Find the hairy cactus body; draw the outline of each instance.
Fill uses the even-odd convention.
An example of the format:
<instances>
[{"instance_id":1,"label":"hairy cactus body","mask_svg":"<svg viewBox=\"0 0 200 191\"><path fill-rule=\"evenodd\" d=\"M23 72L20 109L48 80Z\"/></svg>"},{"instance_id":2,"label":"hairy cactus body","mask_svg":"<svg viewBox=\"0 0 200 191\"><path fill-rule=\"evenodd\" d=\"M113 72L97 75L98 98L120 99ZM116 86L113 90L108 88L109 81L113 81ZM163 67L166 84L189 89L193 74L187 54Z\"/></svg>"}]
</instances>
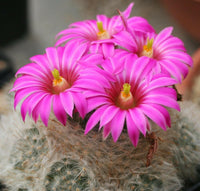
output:
<instances>
[{"instance_id":1,"label":"hairy cactus body","mask_svg":"<svg viewBox=\"0 0 200 191\"><path fill-rule=\"evenodd\" d=\"M173 191L182 189L187 184L197 181L200 175L198 172L200 161L200 143L199 138L200 134L200 130L198 126L199 114L199 108L190 102L186 102L182 104L182 112L172 112L172 127L165 132L152 124L152 131L156 134L158 146L157 151L153 154L150 166L146 167L147 157L151 144L147 137L141 136L137 148L133 147L127 136L127 132L123 132L118 142L114 143L111 137L104 141L101 134L93 130L86 136L79 122L68 120L67 124L65 127L52 117L47 128L39 121L36 125L27 118L26 123L22 122L20 116L15 112L10 112L5 116L1 115L0 138L0 180L6 185L8 190L29 191L40 191L85 190L106 190L131 191L154 190Z\"/></svg>"},{"instance_id":2,"label":"hairy cactus body","mask_svg":"<svg viewBox=\"0 0 200 191\"><path fill-rule=\"evenodd\" d=\"M80 165L78 161L70 159L65 158L53 164L50 171L47 175L46 177L45 186L47 191L56 190L73 190L77 191L86 190L90 189L90 179L88 175L85 167Z\"/></svg>"}]
</instances>

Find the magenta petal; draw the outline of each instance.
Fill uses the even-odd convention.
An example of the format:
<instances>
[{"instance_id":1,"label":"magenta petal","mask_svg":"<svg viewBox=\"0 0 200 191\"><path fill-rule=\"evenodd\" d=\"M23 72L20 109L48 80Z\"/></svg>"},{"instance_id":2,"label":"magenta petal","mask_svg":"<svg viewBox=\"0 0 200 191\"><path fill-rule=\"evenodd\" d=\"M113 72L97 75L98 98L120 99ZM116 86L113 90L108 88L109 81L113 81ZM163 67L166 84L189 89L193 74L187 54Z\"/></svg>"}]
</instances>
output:
<instances>
[{"instance_id":1,"label":"magenta petal","mask_svg":"<svg viewBox=\"0 0 200 191\"><path fill-rule=\"evenodd\" d=\"M148 103L146 104L151 103L160 104L165 106L173 108L179 111L180 111L180 107L176 100L164 95L160 94L161 95L147 95L144 101L142 102L144 103Z\"/></svg>"},{"instance_id":2,"label":"magenta petal","mask_svg":"<svg viewBox=\"0 0 200 191\"><path fill-rule=\"evenodd\" d=\"M97 99L100 98L99 100L103 100L100 102L105 103L104 101L108 100L106 97L105 92L105 91L100 92L96 91L92 91L90 90L84 89L83 95L84 93L84 95L87 99L94 98L96 99L97 97ZM105 97L101 97L101 96L105 96Z\"/></svg>"},{"instance_id":3,"label":"magenta petal","mask_svg":"<svg viewBox=\"0 0 200 191\"><path fill-rule=\"evenodd\" d=\"M193 61L191 57L186 53L181 51L172 51L174 52L170 52L170 54L167 54L162 57L168 59L169 59L173 61L175 58L175 60L179 60L184 63L190 65L188 66L192 66L193 65Z\"/></svg>"},{"instance_id":4,"label":"magenta petal","mask_svg":"<svg viewBox=\"0 0 200 191\"><path fill-rule=\"evenodd\" d=\"M67 92L60 93L60 98L62 105L64 108L67 114L71 117L72 117L74 106L74 100L72 95L70 91L65 91Z\"/></svg>"},{"instance_id":5,"label":"magenta petal","mask_svg":"<svg viewBox=\"0 0 200 191\"><path fill-rule=\"evenodd\" d=\"M88 54L81 58L82 59L78 62L82 65L84 65L84 67L87 67L93 65L101 65L102 62L104 62L104 59L102 54L95 54L92 53Z\"/></svg>"},{"instance_id":6,"label":"magenta petal","mask_svg":"<svg viewBox=\"0 0 200 191\"><path fill-rule=\"evenodd\" d=\"M129 56L126 60L126 67L129 68L126 72L127 73L126 76L129 77L128 81L134 81L135 85L136 84L142 80L146 77L148 77L151 72L154 65L154 61L150 60L149 58L145 57L144 56L137 59L134 57ZM134 63L134 64L131 63L135 62ZM136 71L138 72L135 72Z\"/></svg>"},{"instance_id":7,"label":"magenta petal","mask_svg":"<svg viewBox=\"0 0 200 191\"><path fill-rule=\"evenodd\" d=\"M126 121L128 133L130 139L133 145L136 147L138 143L140 133L137 127L136 127L134 122L130 114L131 113L127 113L126 117Z\"/></svg>"},{"instance_id":8,"label":"magenta petal","mask_svg":"<svg viewBox=\"0 0 200 191\"><path fill-rule=\"evenodd\" d=\"M186 48L184 47L184 43L179 39L176 37L170 36L170 38L168 38L164 41L158 46L157 45L156 49L157 47L160 52L169 50L182 51L186 52Z\"/></svg>"},{"instance_id":9,"label":"magenta petal","mask_svg":"<svg viewBox=\"0 0 200 191\"><path fill-rule=\"evenodd\" d=\"M110 73L115 74L119 73L123 71L123 69L122 65L117 65L115 61L116 59L112 57L109 57L109 58L105 60L106 61L101 64L102 68L106 71L109 71Z\"/></svg>"},{"instance_id":10,"label":"magenta petal","mask_svg":"<svg viewBox=\"0 0 200 191\"><path fill-rule=\"evenodd\" d=\"M187 65L179 61L175 60L173 60L174 64L178 67L180 71L183 76L184 79L187 75L189 71L189 69Z\"/></svg>"},{"instance_id":11,"label":"magenta petal","mask_svg":"<svg viewBox=\"0 0 200 191\"><path fill-rule=\"evenodd\" d=\"M43 97L47 95L48 93L41 92L37 92L33 94L26 99L28 100L24 100L29 104L28 112L30 116L31 114L36 106L37 106L41 99L42 101Z\"/></svg>"},{"instance_id":12,"label":"magenta petal","mask_svg":"<svg viewBox=\"0 0 200 191\"><path fill-rule=\"evenodd\" d=\"M153 80L149 83L149 87L148 91L150 91L150 90L163 86L161 87L166 86L174 85L178 82L176 80L168 77L160 77L158 78Z\"/></svg>"},{"instance_id":13,"label":"magenta petal","mask_svg":"<svg viewBox=\"0 0 200 191\"><path fill-rule=\"evenodd\" d=\"M92 114L89 119L86 125L85 132L84 134L87 134L96 124L97 126L97 122L98 123L103 112L105 108L103 105L102 107L101 107Z\"/></svg>"},{"instance_id":14,"label":"magenta petal","mask_svg":"<svg viewBox=\"0 0 200 191\"><path fill-rule=\"evenodd\" d=\"M12 91L16 91L26 88L32 87L45 88L46 86L46 84L42 83L36 79L30 76L22 76L18 78L17 78L15 82L14 83L12 90Z\"/></svg>"},{"instance_id":15,"label":"magenta petal","mask_svg":"<svg viewBox=\"0 0 200 191\"><path fill-rule=\"evenodd\" d=\"M24 98L25 98L31 94L36 93L34 92L42 91L37 89L39 88L25 88L27 89L22 89L18 91L15 93L14 102L14 109L16 109L16 107L20 101Z\"/></svg>"},{"instance_id":16,"label":"magenta petal","mask_svg":"<svg viewBox=\"0 0 200 191\"><path fill-rule=\"evenodd\" d=\"M98 107L105 104L108 100L107 98L100 96L95 97L93 100L93 98L89 98L87 99L88 103L88 112L89 112Z\"/></svg>"},{"instance_id":17,"label":"magenta petal","mask_svg":"<svg viewBox=\"0 0 200 191\"><path fill-rule=\"evenodd\" d=\"M177 98L177 94L175 90L175 89L168 87L159 87L161 88L157 88L150 91L152 95L158 95L156 96L163 95L164 95L176 100Z\"/></svg>"},{"instance_id":18,"label":"magenta petal","mask_svg":"<svg viewBox=\"0 0 200 191\"><path fill-rule=\"evenodd\" d=\"M151 119L164 130L166 130L166 120L162 113L158 110L155 108L153 104L143 104L139 105L139 107L143 113Z\"/></svg>"},{"instance_id":19,"label":"magenta petal","mask_svg":"<svg viewBox=\"0 0 200 191\"><path fill-rule=\"evenodd\" d=\"M41 67L43 71L48 71L48 74L51 74L51 69L50 69L48 60L46 55L37 55L32 57L31 56L30 60L36 63Z\"/></svg>"},{"instance_id":20,"label":"magenta petal","mask_svg":"<svg viewBox=\"0 0 200 191\"><path fill-rule=\"evenodd\" d=\"M92 66L94 67L90 67L90 69L88 69L82 70L81 76L84 77L79 80L77 80L78 85L80 85L86 89L90 89L102 92L106 92L100 87L104 86L108 88L110 87L110 81L114 80L113 79L113 77L110 72L108 73L107 71L100 69L96 66ZM99 70L100 71L95 71L96 69L97 67ZM99 88L96 87L100 86L99 87ZM101 83L98 82L100 81Z\"/></svg>"},{"instance_id":21,"label":"magenta petal","mask_svg":"<svg viewBox=\"0 0 200 191\"><path fill-rule=\"evenodd\" d=\"M132 72L137 71L135 75L135 83L139 80L141 80L145 76L150 73L151 69L152 71L152 67L154 64L155 63L148 58L143 56L144 57L141 57L135 61L134 68L135 69L131 69L134 71L129 71L127 72Z\"/></svg>"},{"instance_id":22,"label":"magenta petal","mask_svg":"<svg viewBox=\"0 0 200 191\"><path fill-rule=\"evenodd\" d=\"M14 98L14 109L16 109L16 108L19 103L24 97L24 93L21 91L23 90L16 92Z\"/></svg>"},{"instance_id":23,"label":"magenta petal","mask_svg":"<svg viewBox=\"0 0 200 191\"><path fill-rule=\"evenodd\" d=\"M27 100L30 100L28 99L27 99L22 103L21 108L21 115L24 122L25 120L25 118L28 110L28 106L29 106L27 102Z\"/></svg>"},{"instance_id":24,"label":"magenta petal","mask_svg":"<svg viewBox=\"0 0 200 191\"><path fill-rule=\"evenodd\" d=\"M69 42L66 47L65 47L63 56L62 61L62 70L66 69L65 68L65 66L68 70L72 68L72 64L76 64L69 58L71 58L71 54L72 56L74 52L74 44L76 43L70 42ZM78 43L75 44L78 45Z\"/></svg>"},{"instance_id":25,"label":"magenta petal","mask_svg":"<svg viewBox=\"0 0 200 191\"><path fill-rule=\"evenodd\" d=\"M118 139L123 129L126 115L126 110L118 110L118 111L110 122L111 128L111 133L114 141L115 143Z\"/></svg>"},{"instance_id":26,"label":"magenta petal","mask_svg":"<svg viewBox=\"0 0 200 191\"><path fill-rule=\"evenodd\" d=\"M65 48L62 61L62 68L63 70L65 66L66 67L69 69L73 69L76 65L78 60L80 60L81 57L86 53L87 49L87 45L85 44L81 44L78 42L74 43L76 42L70 41L72 42L68 42L66 46L65 47Z\"/></svg>"},{"instance_id":27,"label":"magenta petal","mask_svg":"<svg viewBox=\"0 0 200 191\"><path fill-rule=\"evenodd\" d=\"M53 110L56 117L65 127L66 124L67 116L62 104L60 98L60 96L55 94L54 96L53 94Z\"/></svg>"},{"instance_id":28,"label":"magenta petal","mask_svg":"<svg viewBox=\"0 0 200 191\"><path fill-rule=\"evenodd\" d=\"M31 63L29 64L24 66L19 69L15 75L16 78L18 74L27 74L31 76L33 76L39 79L42 78L43 80L48 79L48 76L45 70L44 72L41 67L40 68L37 64L33 63Z\"/></svg>"},{"instance_id":29,"label":"magenta petal","mask_svg":"<svg viewBox=\"0 0 200 191\"><path fill-rule=\"evenodd\" d=\"M103 138L104 140L107 139L107 138L109 135L111 131L111 127L110 123L109 123L105 125L103 129Z\"/></svg>"},{"instance_id":30,"label":"magenta petal","mask_svg":"<svg viewBox=\"0 0 200 191\"><path fill-rule=\"evenodd\" d=\"M109 24L108 22L107 30L112 37L113 37L113 35L117 33L123 29L122 21L121 20L120 16L116 15L118 16L113 16L113 17L109 19Z\"/></svg>"},{"instance_id":31,"label":"magenta petal","mask_svg":"<svg viewBox=\"0 0 200 191\"><path fill-rule=\"evenodd\" d=\"M149 24L147 20L143 18L138 16L134 16L134 17L129 18L127 21L129 28L134 30L137 31L144 32L155 33L155 31L151 25Z\"/></svg>"},{"instance_id":32,"label":"magenta petal","mask_svg":"<svg viewBox=\"0 0 200 191\"><path fill-rule=\"evenodd\" d=\"M119 108L115 106L111 105L109 106L107 106L107 107L103 113L102 114L100 122L100 127L104 126L106 124L112 120L115 115L116 115L119 110Z\"/></svg>"},{"instance_id":33,"label":"magenta petal","mask_svg":"<svg viewBox=\"0 0 200 191\"><path fill-rule=\"evenodd\" d=\"M130 16L132 9L132 8L134 5L134 3L130 3L126 10L125 10L122 12L124 17L127 18Z\"/></svg>"},{"instance_id":34,"label":"magenta petal","mask_svg":"<svg viewBox=\"0 0 200 191\"><path fill-rule=\"evenodd\" d=\"M173 30L173 27L167 27L161 31L157 36L155 39L154 44L157 46L163 41L170 36Z\"/></svg>"},{"instance_id":35,"label":"magenta petal","mask_svg":"<svg viewBox=\"0 0 200 191\"><path fill-rule=\"evenodd\" d=\"M35 123L36 123L39 117L38 107L36 106L33 111L32 113L32 117Z\"/></svg>"},{"instance_id":36,"label":"magenta petal","mask_svg":"<svg viewBox=\"0 0 200 191\"><path fill-rule=\"evenodd\" d=\"M80 80L78 84L83 87L87 87L88 89L97 90L98 92L98 88L101 92L102 90L102 84L101 84L97 81L96 80L92 80L92 81L88 78L89 79L84 79ZM105 81L105 83L109 83L107 82ZM101 77L100 79L102 79ZM98 76L97 77L98 79Z\"/></svg>"},{"instance_id":37,"label":"magenta petal","mask_svg":"<svg viewBox=\"0 0 200 191\"><path fill-rule=\"evenodd\" d=\"M147 130L150 131L151 131L151 126L148 119L146 117ZM145 136L146 136L146 135L145 134Z\"/></svg>"},{"instance_id":38,"label":"magenta petal","mask_svg":"<svg viewBox=\"0 0 200 191\"><path fill-rule=\"evenodd\" d=\"M40 86L42 85L38 83L33 83L29 82L31 83L26 82L26 83L16 86L11 90L13 91L17 91L15 92L20 91L24 89L28 89L32 87L35 89L37 89L39 91L43 91L44 93L44 85Z\"/></svg>"},{"instance_id":39,"label":"magenta petal","mask_svg":"<svg viewBox=\"0 0 200 191\"><path fill-rule=\"evenodd\" d=\"M58 64L60 69L60 73L62 77L62 60L64 52L64 47L57 47L57 54L59 62Z\"/></svg>"},{"instance_id":40,"label":"magenta petal","mask_svg":"<svg viewBox=\"0 0 200 191\"><path fill-rule=\"evenodd\" d=\"M34 108L32 112L32 117L35 122L36 123L39 117L40 112L39 114L39 108L40 104L39 104L41 100L40 100L38 104L37 102L37 104Z\"/></svg>"},{"instance_id":41,"label":"magenta petal","mask_svg":"<svg viewBox=\"0 0 200 191\"><path fill-rule=\"evenodd\" d=\"M104 57L105 58L106 58L110 57L114 55L114 44L112 43L105 43L107 44L102 44L102 50Z\"/></svg>"},{"instance_id":42,"label":"magenta petal","mask_svg":"<svg viewBox=\"0 0 200 191\"><path fill-rule=\"evenodd\" d=\"M89 49L91 53L99 53L99 48L100 50L101 44L99 43L94 43L89 45Z\"/></svg>"},{"instance_id":43,"label":"magenta petal","mask_svg":"<svg viewBox=\"0 0 200 191\"><path fill-rule=\"evenodd\" d=\"M56 41L55 46L56 47L57 47L68 41L69 39L74 37L74 35L72 35L70 36L65 34L65 36L63 36L59 39ZM58 33L57 38L59 35ZM62 30L61 32L63 32Z\"/></svg>"},{"instance_id":44,"label":"magenta petal","mask_svg":"<svg viewBox=\"0 0 200 191\"><path fill-rule=\"evenodd\" d=\"M40 103L40 115L41 119L45 125L46 126L48 126L48 121L51 110L52 96L50 95L46 95L42 100Z\"/></svg>"},{"instance_id":45,"label":"magenta petal","mask_svg":"<svg viewBox=\"0 0 200 191\"><path fill-rule=\"evenodd\" d=\"M73 23L70 25L71 28L64 29L63 31L59 32L56 36L56 38L59 38L59 36L62 36L61 39L64 38L62 39L67 38L65 39L66 41L69 40L71 38L78 38L77 33L79 33L79 35L83 37L88 28L88 24L86 20L85 22L83 21L79 22ZM85 26L85 30L81 30L84 28ZM61 44L56 44L56 46L59 45Z\"/></svg>"},{"instance_id":46,"label":"magenta petal","mask_svg":"<svg viewBox=\"0 0 200 191\"><path fill-rule=\"evenodd\" d=\"M154 108L155 108L161 112L165 118L166 119L166 123L168 127L171 127L171 121L169 113L167 109L159 105L156 105L155 103Z\"/></svg>"},{"instance_id":47,"label":"magenta petal","mask_svg":"<svg viewBox=\"0 0 200 191\"><path fill-rule=\"evenodd\" d=\"M50 48L46 48L46 54L50 65L52 69L52 70L54 69L58 69L59 71L59 60L57 52L57 49L53 47L48 47Z\"/></svg>"},{"instance_id":48,"label":"magenta petal","mask_svg":"<svg viewBox=\"0 0 200 191\"><path fill-rule=\"evenodd\" d=\"M80 59L87 51L87 45L85 44L75 44L74 47L74 51L73 55L70 55L71 59L69 60L71 60L75 62L75 61L80 60Z\"/></svg>"},{"instance_id":49,"label":"magenta petal","mask_svg":"<svg viewBox=\"0 0 200 191\"><path fill-rule=\"evenodd\" d=\"M170 74L176 78L179 83L181 83L182 79L181 72L179 68L172 62L169 60L163 60L159 62Z\"/></svg>"},{"instance_id":50,"label":"magenta petal","mask_svg":"<svg viewBox=\"0 0 200 191\"><path fill-rule=\"evenodd\" d=\"M81 117L84 118L85 114L86 116L87 110L87 102L83 94L79 93L77 93L73 92L74 103L75 103L76 108L78 111Z\"/></svg>"},{"instance_id":51,"label":"magenta petal","mask_svg":"<svg viewBox=\"0 0 200 191\"><path fill-rule=\"evenodd\" d=\"M33 117L35 122L36 122L40 114L41 119L45 125L46 126L48 126L48 121L51 110L51 95L46 95L44 94L38 102L38 103L34 109L33 110ZM29 108L30 111L31 100L32 102L33 97L30 97L30 99L26 99L23 103L26 103L25 107L26 106L27 108L21 112L26 112ZM22 113L22 117L24 117L23 114L24 113ZM22 108L24 107L23 105Z\"/></svg>"},{"instance_id":52,"label":"magenta petal","mask_svg":"<svg viewBox=\"0 0 200 191\"><path fill-rule=\"evenodd\" d=\"M37 122L39 115L41 115L41 111L39 110L41 110L40 105L43 99L47 94L41 94L37 93L39 94L32 95L30 100L27 100L29 105L28 109L29 111L29 116L32 112L32 116L35 122ZM48 111L47 112L48 114Z\"/></svg>"},{"instance_id":53,"label":"magenta petal","mask_svg":"<svg viewBox=\"0 0 200 191\"><path fill-rule=\"evenodd\" d=\"M146 133L147 128L146 119L144 115L141 110L136 107L132 109L129 109L129 114L134 122L135 126L143 133L144 136Z\"/></svg>"},{"instance_id":54,"label":"magenta petal","mask_svg":"<svg viewBox=\"0 0 200 191\"><path fill-rule=\"evenodd\" d=\"M114 34L114 38L115 38L117 43L122 47L126 49L131 52L135 52L137 50L137 46L136 43L131 35L131 34L126 31L121 31L121 32L115 35Z\"/></svg>"},{"instance_id":55,"label":"magenta petal","mask_svg":"<svg viewBox=\"0 0 200 191\"><path fill-rule=\"evenodd\" d=\"M30 106L32 105L32 102L31 102L34 96L35 98L35 95L39 95L38 99L36 103L34 101L33 105L34 104L36 105L42 98L43 100L44 95L43 97L42 94L34 93L36 94L32 94L27 97L26 98L23 102L21 106L21 114L23 121L25 121L26 113L30 110Z\"/></svg>"}]
</instances>

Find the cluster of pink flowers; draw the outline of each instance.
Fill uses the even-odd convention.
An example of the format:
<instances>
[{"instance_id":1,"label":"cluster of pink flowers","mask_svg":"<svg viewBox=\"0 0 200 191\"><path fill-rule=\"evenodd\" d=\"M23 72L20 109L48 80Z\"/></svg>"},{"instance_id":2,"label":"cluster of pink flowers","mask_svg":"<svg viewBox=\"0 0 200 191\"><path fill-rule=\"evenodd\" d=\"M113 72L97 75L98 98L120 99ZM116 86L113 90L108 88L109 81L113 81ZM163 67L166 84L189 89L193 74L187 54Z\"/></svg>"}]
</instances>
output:
<instances>
[{"instance_id":1,"label":"cluster of pink flowers","mask_svg":"<svg viewBox=\"0 0 200 191\"><path fill-rule=\"evenodd\" d=\"M178 38L172 35L172 27L166 28L157 34L151 25L142 17L129 17L133 6L132 2L124 12L119 11L119 15L109 18L104 15L98 15L96 20L88 20L74 23L57 35L57 41L54 47L47 48L45 54L32 57L31 62L20 69L16 74L17 78L12 89L15 93L14 108L21 102L21 114L24 121L27 113L37 122L39 116L44 124L48 127L48 121L51 111L55 114L56 118L64 125L66 125L67 115L73 117L73 112L78 112L83 119L87 113L92 112L85 128L85 135L95 126L99 124L99 129L103 129L103 137L107 138L110 132L114 141L117 141L123 129L127 128L128 134L133 145L136 147L139 139L140 132L145 136L150 127L149 119L153 121L164 130L171 125L169 113L167 107L180 110L177 100L177 94L173 86L178 83L181 83L188 73L188 69L192 64L192 59L186 52L183 42Z\"/></svg>"}]
</instances>

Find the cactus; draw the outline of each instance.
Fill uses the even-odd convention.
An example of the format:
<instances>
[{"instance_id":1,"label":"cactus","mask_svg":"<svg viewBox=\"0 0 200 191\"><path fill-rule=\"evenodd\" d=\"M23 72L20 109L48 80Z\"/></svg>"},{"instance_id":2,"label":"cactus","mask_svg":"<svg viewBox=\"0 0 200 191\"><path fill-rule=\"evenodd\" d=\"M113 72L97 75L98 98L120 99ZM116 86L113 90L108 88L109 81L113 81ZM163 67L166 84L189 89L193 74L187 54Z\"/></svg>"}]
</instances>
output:
<instances>
[{"instance_id":1,"label":"cactus","mask_svg":"<svg viewBox=\"0 0 200 191\"><path fill-rule=\"evenodd\" d=\"M32 123L27 129L19 119L19 128L13 129L17 124L16 120L15 122L17 116L11 116L16 118L10 121L12 121L10 128L8 124L4 124L5 132L3 132L3 141L6 135L8 139L12 140L9 144L5 141L3 147L3 151L6 156L1 162L1 170L2 174L0 176L7 177L5 181L3 181L7 186L11 190L16 190L23 191L34 190L30 188L35 187L37 188L36 184L39 184L35 181L40 177L38 173L42 173L40 168L43 168L43 165L46 153L48 149L48 145L45 137L41 135L36 127ZM12 145L11 148L6 148L8 144Z\"/></svg>"},{"instance_id":2,"label":"cactus","mask_svg":"<svg viewBox=\"0 0 200 191\"><path fill-rule=\"evenodd\" d=\"M14 169L22 170L29 169L36 171L40 168L40 162L47 151L48 148L46 138L44 137L40 137L40 135L38 129L35 127L28 129L25 130L25 136L17 141L13 148L13 149L12 153L10 157L10 161L13 165L14 163Z\"/></svg>"},{"instance_id":3,"label":"cactus","mask_svg":"<svg viewBox=\"0 0 200 191\"><path fill-rule=\"evenodd\" d=\"M45 187L47 191L66 190L78 191L85 190L89 190L90 186L90 179L86 171L86 169L85 167L81 167L78 161L70 159L65 158L53 164L49 173L47 174L45 183Z\"/></svg>"},{"instance_id":4,"label":"cactus","mask_svg":"<svg viewBox=\"0 0 200 191\"><path fill-rule=\"evenodd\" d=\"M5 185L3 185L0 181L0 190L2 191L6 191L6 189Z\"/></svg>"},{"instance_id":5,"label":"cactus","mask_svg":"<svg viewBox=\"0 0 200 191\"><path fill-rule=\"evenodd\" d=\"M184 102L182 105L182 111L179 116L174 125L175 125L178 132L174 138L174 144L172 148L173 155L174 155L173 159L174 165L177 169L178 176L183 180L184 180L184 186L190 185L198 182L200 178L200 170L199 172L200 158L199 154L200 146L200 141L199 136L200 138L199 119L199 106L194 104L193 102Z\"/></svg>"},{"instance_id":6,"label":"cactus","mask_svg":"<svg viewBox=\"0 0 200 191\"><path fill-rule=\"evenodd\" d=\"M146 167L147 156L150 146L149 140L141 135L137 148L134 148L128 139L126 130L123 132L116 144L109 136L107 140L103 141L100 132L92 131L85 137L84 130L80 125L80 121L69 119L67 125L63 126L56 120L52 116L47 129L41 122L35 124L27 118L26 123L22 122L20 116L15 112L11 112L5 116L1 116L0 135L0 180L7 185L8 190L29 191L43 190L46 191L54 190L58 191L65 190L120 190L134 191L151 190L155 191L158 190L168 191L181 190L187 184L194 183L200 176L198 170L200 162L200 140L199 142L200 130L198 129L199 107L189 102L181 103L182 112L172 112L172 127L165 132L152 124L152 129L158 138L158 149L154 154L149 167Z\"/></svg>"}]
</instances>

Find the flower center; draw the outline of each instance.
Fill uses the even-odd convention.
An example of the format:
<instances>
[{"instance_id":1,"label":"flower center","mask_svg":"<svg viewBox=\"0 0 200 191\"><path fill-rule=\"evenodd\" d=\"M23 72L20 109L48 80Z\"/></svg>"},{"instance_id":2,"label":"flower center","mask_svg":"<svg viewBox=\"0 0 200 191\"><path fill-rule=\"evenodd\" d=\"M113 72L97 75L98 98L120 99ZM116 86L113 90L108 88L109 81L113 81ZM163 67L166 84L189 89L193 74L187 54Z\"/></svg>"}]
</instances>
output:
<instances>
[{"instance_id":1,"label":"flower center","mask_svg":"<svg viewBox=\"0 0 200 191\"><path fill-rule=\"evenodd\" d=\"M56 69L55 68L52 72L52 74L54 78L52 84L53 93L57 94L64 91L65 90L69 88L70 88L70 84L61 76L60 75L58 70Z\"/></svg>"},{"instance_id":2,"label":"flower center","mask_svg":"<svg viewBox=\"0 0 200 191\"><path fill-rule=\"evenodd\" d=\"M97 22L97 26L98 30L97 34L98 40L110 39L110 35L109 34L103 27L103 23L101 22Z\"/></svg>"},{"instance_id":3,"label":"flower center","mask_svg":"<svg viewBox=\"0 0 200 191\"><path fill-rule=\"evenodd\" d=\"M143 50L141 54L141 56L146 56L152 58L153 56L153 47L152 49L153 43L153 38L149 40L149 38L147 38L147 44L143 46Z\"/></svg>"},{"instance_id":4,"label":"flower center","mask_svg":"<svg viewBox=\"0 0 200 191\"><path fill-rule=\"evenodd\" d=\"M124 83L123 85L123 89L122 89L116 102L116 105L120 107L122 109L126 109L133 108L135 105L135 101L130 90L131 89L131 85L127 83Z\"/></svg>"}]
</instances>

